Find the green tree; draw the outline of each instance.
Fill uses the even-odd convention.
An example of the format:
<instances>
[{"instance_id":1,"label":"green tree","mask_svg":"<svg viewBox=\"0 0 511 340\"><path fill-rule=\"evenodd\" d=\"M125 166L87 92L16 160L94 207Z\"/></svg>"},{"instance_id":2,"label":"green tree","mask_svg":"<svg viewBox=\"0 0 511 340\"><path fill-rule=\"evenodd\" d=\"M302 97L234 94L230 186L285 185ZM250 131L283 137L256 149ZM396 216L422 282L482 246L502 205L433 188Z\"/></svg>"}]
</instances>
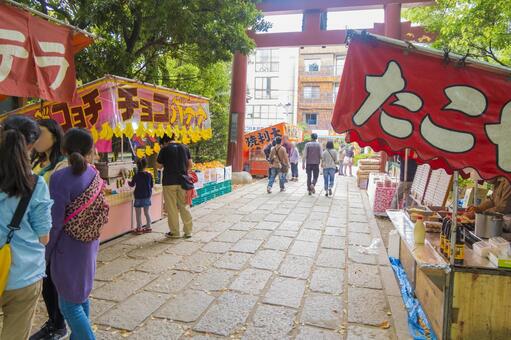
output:
<instances>
[{"instance_id":1,"label":"green tree","mask_svg":"<svg viewBox=\"0 0 511 340\"><path fill-rule=\"evenodd\" d=\"M468 54L473 57L486 61L506 66L511 66L511 0L437 0L436 5L409 9L404 12L404 17L413 22L423 25L428 31L439 33L438 39L433 43L433 47L440 48L446 48L453 52L463 55Z\"/></svg>"},{"instance_id":2,"label":"green tree","mask_svg":"<svg viewBox=\"0 0 511 340\"><path fill-rule=\"evenodd\" d=\"M161 57L169 55L178 60L185 55L197 64L206 65L220 61L230 61L233 52L238 51L249 53L254 47L254 42L247 36L246 31L248 27L258 30L266 30L269 26L255 6L256 0L64 0L22 0L27 4L36 9L97 35L99 39L83 52L77 55L77 66L78 78L85 82L91 81L106 74L113 74L148 81L160 75L166 66Z\"/></svg>"}]
</instances>

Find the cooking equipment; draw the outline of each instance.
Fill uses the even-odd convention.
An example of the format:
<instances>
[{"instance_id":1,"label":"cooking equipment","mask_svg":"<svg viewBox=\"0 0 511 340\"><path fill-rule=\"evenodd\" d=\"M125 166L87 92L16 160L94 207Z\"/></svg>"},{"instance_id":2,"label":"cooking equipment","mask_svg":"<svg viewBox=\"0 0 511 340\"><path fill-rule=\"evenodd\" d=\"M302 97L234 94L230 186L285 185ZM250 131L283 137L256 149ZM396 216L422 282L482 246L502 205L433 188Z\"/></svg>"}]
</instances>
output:
<instances>
[{"instance_id":1,"label":"cooking equipment","mask_svg":"<svg viewBox=\"0 0 511 340\"><path fill-rule=\"evenodd\" d=\"M476 214L475 227L475 234L479 237L485 238L489 238L499 236L503 233L503 229L504 223L502 214L494 213L481 213Z\"/></svg>"}]
</instances>

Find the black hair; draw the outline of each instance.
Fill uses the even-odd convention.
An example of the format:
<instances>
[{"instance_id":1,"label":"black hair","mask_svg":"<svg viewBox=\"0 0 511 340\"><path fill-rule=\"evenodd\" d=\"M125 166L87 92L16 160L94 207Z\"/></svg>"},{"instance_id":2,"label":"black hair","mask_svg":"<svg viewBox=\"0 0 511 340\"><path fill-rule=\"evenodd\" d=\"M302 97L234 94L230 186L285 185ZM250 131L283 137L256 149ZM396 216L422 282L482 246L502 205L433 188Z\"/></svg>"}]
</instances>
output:
<instances>
[{"instance_id":1,"label":"black hair","mask_svg":"<svg viewBox=\"0 0 511 340\"><path fill-rule=\"evenodd\" d=\"M271 144L273 145L271 146L275 146L277 144L276 139L273 139Z\"/></svg>"},{"instance_id":2,"label":"black hair","mask_svg":"<svg viewBox=\"0 0 511 340\"><path fill-rule=\"evenodd\" d=\"M333 141L328 141L326 144L326 148L329 149L334 149L334 145Z\"/></svg>"},{"instance_id":3,"label":"black hair","mask_svg":"<svg viewBox=\"0 0 511 340\"><path fill-rule=\"evenodd\" d=\"M51 133L54 138L54 143L50 152L49 157L49 163L48 170L53 170L59 162L62 157L62 141L64 134L61 126L55 120L51 119L45 119L37 121L40 127L45 127ZM47 157L46 153L42 153L34 152L32 159L33 168L34 167L43 162L47 161L46 157Z\"/></svg>"},{"instance_id":4,"label":"black hair","mask_svg":"<svg viewBox=\"0 0 511 340\"><path fill-rule=\"evenodd\" d=\"M63 151L68 155L68 159L74 175L80 175L84 173L87 168L87 163L86 156L90 155L92 151L93 147L93 139L91 135L87 130L79 128L72 128L64 135L63 144Z\"/></svg>"},{"instance_id":5,"label":"black hair","mask_svg":"<svg viewBox=\"0 0 511 340\"><path fill-rule=\"evenodd\" d=\"M11 116L6 119L2 125L0 147L0 190L10 196L25 196L29 195L35 183L32 173L30 160L28 152L28 145L34 144L40 135L40 128L34 120L25 116Z\"/></svg>"},{"instance_id":6,"label":"black hair","mask_svg":"<svg viewBox=\"0 0 511 340\"><path fill-rule=\"evenodd\" d=\"M280 137L276 137L275 141L277 145L278 144L281 144L282 142L282 138Z\"/></svg>"},{"instance_id":7,"label":"black hair","mask_svg":"<svg viewBox=\"0 0 511 340\"><path fill-rule=\"evenodd\" d=\"M147 168L147 159L145 158L141 158L137 160L136 164L137 166L137 170L140 172L145 171L143 170Z\"/></svg>"},{"instance_id":8,"label":"black hair","mask_svg":"<svg viewBox=\"0 0 511 340\"><path fill-rule=\"evenodd\" d=\"M175 136L176 135L172 134L169 136L168 134L164 134L160 139L159 141L162 145L164 144L175 140Z\"/></svg>"},{"instance_id":9,"label":"black hair","mask_svg":"<svg viewBox=\"0 0 511 340\"><path fill-rule=\"evenodd\" d=\"M318 135L316 133L312 133L311 135L311 139L313 140L317 140L318 139Z\"/></svg>"}]
</instances>

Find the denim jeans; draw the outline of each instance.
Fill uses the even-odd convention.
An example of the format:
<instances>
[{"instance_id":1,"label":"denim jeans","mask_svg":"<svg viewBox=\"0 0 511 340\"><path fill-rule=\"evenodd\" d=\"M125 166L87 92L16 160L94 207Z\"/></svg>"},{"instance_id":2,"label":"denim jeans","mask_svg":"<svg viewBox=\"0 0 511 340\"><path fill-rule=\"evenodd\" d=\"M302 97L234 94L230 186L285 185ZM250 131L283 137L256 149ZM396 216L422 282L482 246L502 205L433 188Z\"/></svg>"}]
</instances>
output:
<instances>
[{"instance_id":1,"label":"denim jeans","mask_svg":"<svg viewBox=\"0 0 511 340\"><path fill-rule=\"evenodd\" d=\"M324 184L325 190L332 189L333 187L335 178L336 170L335 168L326 168L324 169L323 170Z\"/></svg>"},{"instance_id":2,"label":"denim jeans","mask_svg":"<svg viewBox=\"0 0 511 340\"><path fill-rule=\"evenodd\" d=\"M307 188L309 189L311 185L315 186L318 180L319 174L319 164L308 164L306 165L307 183Z\"/></svg>"},{"instance_id":3,"label":"denim jeans","mask_svg":"<svg viewBox=\"0 0 511 340\"><path fill-rule=\"evenodd\" d=\"M89 318L90 304L88 298L84 303L78 304L66 301L59 297L59 302L61 311L71 330L70 340L95 340L95 336L92 329Z\"/></svg>"},{"instance_id":4,"label":"denim jeans","mask_svg":"<svg viewBox=\"0 0 511 340\"><path fill-rule=\"evenodd\" d=\"M292 178L298 178L299 173L298 172L298 163L291 163L291 168Z\"/></svg>"},{"instance_id":5,"label":"denim jeans","mask_svg":"<svg viewBox=\"0 0 511 340\"><path fill-rule=\"evenodd\" d=\"M279 176L279 184L281 189L284 189L286 180L286 175L288 174L280 172L280 169L274 168L270 168L270 173L268 185L268 188L272 188L277 176Z\"/></svg>"}]
</instances>

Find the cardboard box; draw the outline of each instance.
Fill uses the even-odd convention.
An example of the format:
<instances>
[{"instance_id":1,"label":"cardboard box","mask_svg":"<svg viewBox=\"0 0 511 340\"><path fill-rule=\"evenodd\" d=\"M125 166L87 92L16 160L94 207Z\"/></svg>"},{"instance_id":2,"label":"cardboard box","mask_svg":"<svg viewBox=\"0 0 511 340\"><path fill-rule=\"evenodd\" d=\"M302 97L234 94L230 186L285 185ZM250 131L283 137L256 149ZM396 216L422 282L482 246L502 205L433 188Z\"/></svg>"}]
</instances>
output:
<instances>
[{"instance_id":1,"label":"cardboard box","mask_svg":"<svg viewBox=\"0 0 511 340\"><path fill-rule=\"evenodd\" d=\"M511 268L511 259L510 257L506 257L498 256L494 253L491 251L490 250L488 257L491 263L500 268Z\"/></svg>"}]
</instances>

